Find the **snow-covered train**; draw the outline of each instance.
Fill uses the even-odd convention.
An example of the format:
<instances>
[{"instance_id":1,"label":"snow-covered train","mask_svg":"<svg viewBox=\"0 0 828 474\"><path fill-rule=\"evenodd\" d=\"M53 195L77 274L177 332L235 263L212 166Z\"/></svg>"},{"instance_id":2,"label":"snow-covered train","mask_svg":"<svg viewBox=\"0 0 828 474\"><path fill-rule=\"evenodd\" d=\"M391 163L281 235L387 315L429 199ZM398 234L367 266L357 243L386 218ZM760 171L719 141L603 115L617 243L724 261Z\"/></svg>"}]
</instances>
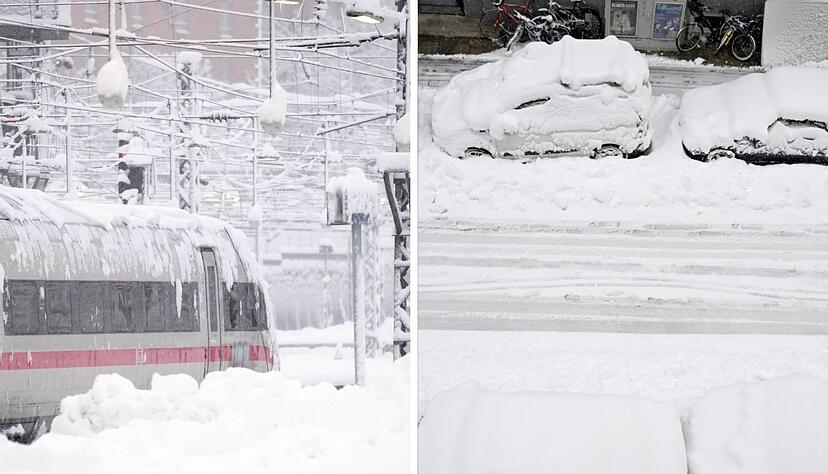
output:
<instances>
[{"instance_id":1,"label":"snow-covered train","mask_svg":"<svg viewBox=\"0 0 828 474\"><path fill-rule=\"evenodd\" d=\"M254 260L242 243L243 235L220 220L189 215L177 209L61 202L40 192L0 186L0 306L3 318L0 327L0 429L25 439L43 427L58 413L61 398L88 390L98 374L115 372L125 376L140 388L149 386L153 374L186 373L200 381L210 371L239 366L263 372L278 366L278 349L270 329L274 327Z\"/></svg>"}]
</instances>

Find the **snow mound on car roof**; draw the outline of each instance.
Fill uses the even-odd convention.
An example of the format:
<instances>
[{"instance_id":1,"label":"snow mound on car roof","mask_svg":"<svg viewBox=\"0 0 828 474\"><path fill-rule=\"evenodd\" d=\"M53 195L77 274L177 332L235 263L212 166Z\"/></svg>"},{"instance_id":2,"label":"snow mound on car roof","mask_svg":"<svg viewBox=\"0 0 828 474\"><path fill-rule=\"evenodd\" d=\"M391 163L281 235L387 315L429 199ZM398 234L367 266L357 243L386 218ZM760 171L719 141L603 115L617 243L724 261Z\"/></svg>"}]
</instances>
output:
<instances>
[{"instance_id":1,"label":"snow mound on car roof","mask_svg":"<svg viewBox=\"0 0 828 474\"><path fill-rule=\"evenodd\" d=\"M565 89L578 92L586 86L617 85L630 93L637 91L650 77L646 59L629 44L613 36L598 40L578 40L568 36L553 44L534 42L507 58L487 64L455 76L446 87L435 94L433 105L433 129L440 145L449 148L462 138L465 146L483 146L474 143L475 138L466 134L471 131L490 130L492 121L501 114L526 102L563 93Z\"/></svg>"},{"instance_id":2,"label":"snow mound on car roof","mask_svg":"<svg viewBox=\"0 0 828 474\"><path fill-rule=\"evenodd\" d=\"M724 84L704 87L688 91L683 96L680 112L680 122L682 141L689 150L707 153L712 148L732 145L734 141L745 137L765 142L768 137L768 127L778 119L828 121L828 70L816 68L787 66L773 69L765 73L750 74Z\"/></svg>"}]
</instances>

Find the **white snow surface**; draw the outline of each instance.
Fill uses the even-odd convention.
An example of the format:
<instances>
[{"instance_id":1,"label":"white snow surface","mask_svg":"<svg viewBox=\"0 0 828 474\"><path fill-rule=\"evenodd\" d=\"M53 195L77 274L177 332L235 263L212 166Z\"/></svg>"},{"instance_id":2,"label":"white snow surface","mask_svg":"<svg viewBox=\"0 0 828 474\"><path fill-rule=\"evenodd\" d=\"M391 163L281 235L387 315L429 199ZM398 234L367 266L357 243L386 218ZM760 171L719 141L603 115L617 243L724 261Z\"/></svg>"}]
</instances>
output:
<instances>
[{"instance_id":1,"label":"white snow surface","mask_svg":"<svg viewBox=\"0 0 828 474\"><path fill-rule=\"evenodd\" d=\"M350 167L345 176L337 177L330 179L328 186L328 191L335 193L342 193L346 201L345 212L349 217L355 214L361 214L376 217L377 207L377 188L376 184L366 177L363 171L360 168Z\"/></svg>"},{"instance_id":2,"label":"white snow surface","mask_svg":"<svg viewBox=\"0 0 828 474\"><path fill-rule=\"evenodd\" d=\"M649 70L646 59L628 43L611 36L601 40L578 40L568 37L551 45L540 42L529 43L519 51L508 57L459 74L433 96L432 123L435 142L451 156L462 156L467 147L477 147L492 151L495 147L494 142L508 136L529 133L536 137L552 134L570 136L568 141L578 142L578 131L622 131L611 142L617 142L636 135L625 130L648 118L650 106ZM550 97L548 104L516 109L521 104ZM625 145L633 151L639 143L625 143L615 143ZM421 102L429 100L421 95Z\"/></svg>"},{"instance_id":3,"label":"white snow surface","mask_svg":"<svg viewBox=\"0 0 828 474\"><path fill-rule=\"evenodd\" d=\"M117 50L111 52L110 60L102 67L98 73L96 83L96 91L101 102L106 108L115 109L120 108L126 100L129 86L129 80L127 68L122 58Z\"/></svg>"},{"instance_id":4,"label":"white snow surface","mask_svg":"<svg viewBox=\"0 0 828 474\"><path fill-rule=\"evenodd\" d=\"M261 128L271 134L275 134L282 130L285 124L287 109L287 94L283 87L279 84L276 78L275 71L270 75L273 82L271 86L271 96L263 102L258 111Z\"/></svg>"},{"instance_id":5,"label":"white snow surface","mask_svg":"<svg viewBox=\"0 0 828 474\"><path fill-rule=\"evenodd\" d=\"M591 160L584 156L545 159L526 164L499 159L484 158L459 160L445 153L432 141L430 107L433 90L421 89L420 94L420 159L420 223L428 225L451 225L455 222L482 222L531 224L536 222L595 221L657 222L662 223L804 223L815 224L828 222L828 168L817 165L752 166L738 160L720 160L710 163L701 163L689 158L683 151L678 126L678 99L673 95L655 96L650 121L653 132L652 149L649 154L632 160Z\"/></svg>"},{"instance_id":6,"label":"white snow surface","mask_svg":"<svg viewBox=\"0 0 828 474\"><path fill-rule=\"evenodd\" d=\"M466 384L440 394L432 400L419 426L419 468L421 474L472 474L519 473L526 474L556 472L571 474L685 474L687 470L683 435L677 411L670 405L635 397L554 392L490 392L481 390L473 384Z\"/></svg>"},{"instance_id":7,"label":"white snow surface","mask_svg":"<svg viewBox=\"0 0 828 474\"><path fill-rule=\"evenodd\" d=\"M196 473L203 474L235 472L262 473L403 473L408 471L409 418L408 403L408 362L406 358L392 364L388 358L369 366L369 386L363 387L349 386L339 390L327 383L306 387L275 372L257 373L242 368L210 373L201 385L186 375L154 376L151 390L138 390L127 380L117 375L101 375L87 393L64 399L52 430L29 447L0 439L0 457L4 474L27 473L93 474L98 473Z\"/></svg>"},{"instance_id":8,"label":"white snow surface","mask_svg":"<svg viewBox=\"0 0 828 474\"><path fill-rule=\"evenodd\" d=\"M808 25L825 25L828 21L828 0L766 0L764 7L764 13L761 60L764 67L801 64L808 61L818 61L828 59L828 28L813 28Z\"/></svg>"},{"instance_id":9,"label":"white snow surface","mask_svg":"<svg viewBox=\"0 0 828 474\"><path fill-rule=\"evenodd\" d=\"M406 113L395 123L394 134L395 141L401 150L408 150L410 145L410 117L408 113Z\"/></svg>"},{"instance_id":10,"label":"white snow surface","mask_svg":"<svg viewBox=\"0 0 828 474\"><path fill-rule=\"evenodd\" d=\"M775 68L765 73L753 73L724 84L698 88L684 93L679 114L679 123L682 141L689 150L707 153L713 147L733 146L734 141L746 138L768 143L772 132L768 128L780 118L792 120L813 120L828 124L828 70L818 68L790 66Z\"/></svg>"},{"instance_id":11,"label":"white snow surface","mask_svg":"<svg viewBox=\"0 0 828 474\"><path fill-rule=\"evenodd\" d=\"M727 386L709 392L693 405L686 423L686 427L690 472L696 474L807 474L828 472L828 397L828 380L800 374L793 374L788 376L749 384L744 383Z\"/></svg>"}]
</instances>

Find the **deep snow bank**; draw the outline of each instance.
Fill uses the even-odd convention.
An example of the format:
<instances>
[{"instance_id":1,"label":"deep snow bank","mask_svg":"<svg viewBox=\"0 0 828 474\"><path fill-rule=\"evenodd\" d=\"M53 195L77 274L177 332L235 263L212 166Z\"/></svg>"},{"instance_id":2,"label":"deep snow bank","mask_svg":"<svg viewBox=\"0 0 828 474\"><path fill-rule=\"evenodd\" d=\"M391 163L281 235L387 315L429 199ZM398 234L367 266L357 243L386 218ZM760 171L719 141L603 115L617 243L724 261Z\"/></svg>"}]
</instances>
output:
<instances>
[{"instance_id":1,"label":"deep snow bank","mask_svg":"<svg viewBox=\"0 0 828 474\"><path fill-rule=\"evenodd\" d=\"M818 61L828 59L828 28L823 27L828 23L828 0L767 0L765 4L762 43L762 66L769 67L790 64L801 64L808 61Z\"/></svg>"},{"instance_id":2,"label":"deep snow bank","mask_svg":"<svg viewBox=\"0 0 828 474\"><path fill-rule=\"evenodd\" d=\"M828 381L811 376L801 375L788 376L752 384L737 384L710 391L693 406L686 425L690 472L696 474L803 474L828 472Z\"/></svg>"},{"instance_id":3,"label":"deep snow bank","mask_svg":"<svg viewBox=\"0 0 828 474\"><path fill-rule=\"evenodd\" d=\"M595 474L683 474L687 472L684 444L678 413L669 405L636 397L549 392L484 392L473 384L467 384L443 393L432 399L419 427L419 467L422 474L542 473Z\"/></svg>"},{"instance_id":4,"label":"deep snow bank","mask_svg":"<svg viewBox=\"0 0 828 474\"><path fill-rule=\"evenodd\" d=\"M179 375L153 378L151 390L136 390L128 380L116 375L99 376L90 392L64 399L61 405L62 414L55 420L52 433L47 434L29 447L0 439L0 456L3 473L198 473L202 474L235 472L258 473L289 472L387 473L408 472L408 360L404 359L393 364L388 358L369 366L369 386L365 388L350 386L337 391L330 383L304 388L298 382L286 380L278 372L258 373L241 368L209 374L200 386L189 376Z\"/></svg>"}]
</instances>

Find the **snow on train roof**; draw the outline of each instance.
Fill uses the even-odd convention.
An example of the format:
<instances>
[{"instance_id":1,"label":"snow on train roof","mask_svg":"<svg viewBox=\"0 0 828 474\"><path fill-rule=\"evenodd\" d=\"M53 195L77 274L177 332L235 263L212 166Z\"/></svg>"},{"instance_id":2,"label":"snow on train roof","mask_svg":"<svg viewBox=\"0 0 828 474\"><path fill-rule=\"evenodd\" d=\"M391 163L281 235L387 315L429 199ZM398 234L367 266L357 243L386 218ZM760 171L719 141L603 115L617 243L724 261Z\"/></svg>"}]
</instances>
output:
<instances>
[{"instance_id":1,"label":"snow on train roof","mask_svg":"<svg viewBox=\"0 0 828 474\"><path fill-rule=\"evenodd\" d=\"M8 246L9 258L0 263L6 266L6 273L27 274L91 280L102 273L111 278L133 279L141 275L157 279L188 280L198 274L201 267L196 248L203 246L217 248L224 279L228 284L252 276L254 281L260 281L260 272L242 234L224 221L208 217L195 215L173 208L73 202L62 201L39 191L0 186L0 220L10 221L18 238L5 242L0 238L0 247Z\"/></svg>"},{"instance_id":2,"label":"snow on train roof","mask_svg":"<svg viewBox=\"0 0 828 474\"><path fill-rule=\"evenodd\" d=\"M690 150L707 152L713 147L730 145L736 140L746 137L765 141L768 136L768 127L780 118L792 120L810 120L828 123L828 70L818 68L786 66L772 69L768 72L750 74L727 83L694 89L686 92L683 97L679 116L683 144Z\"/></svg>"}]
</instances>

